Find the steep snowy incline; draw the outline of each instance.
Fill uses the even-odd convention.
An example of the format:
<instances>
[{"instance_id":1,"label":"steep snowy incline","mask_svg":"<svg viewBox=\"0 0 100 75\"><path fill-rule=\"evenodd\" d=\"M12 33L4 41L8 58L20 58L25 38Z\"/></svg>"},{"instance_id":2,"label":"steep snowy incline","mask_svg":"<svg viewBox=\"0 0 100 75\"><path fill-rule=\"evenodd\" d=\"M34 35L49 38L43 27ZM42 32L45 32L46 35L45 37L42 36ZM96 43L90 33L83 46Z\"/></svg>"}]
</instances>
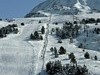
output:
<instances>
[{"instance_id":1,"label":"steep snowy incline","mask_svg":"<svg viewBox=\"0 0 100 75\"><path fill-rule=\"evenodd\" d=\"M34 8L33 9L31 12L32 14L32 12L36 12L40 10L45 10L43 11L54 9L58 9L55 7L60 6L58 7L65 6L72 6L78 1L74 0L46 0L46 1L40 4Z\"/></svg>"},{"instance_id":2,"label":"steep snowy incline","mask_svg":"<svg viewBox=\"0 0 100 75\"><path fill-rule=\"evenodd\" d=\"M72 10L69 10L69 8L74 6L74 4L78 1L74 0L48 0L44 1L43 3L41 3L34 8L33 8L31 12L24 17L31 17L37 15L38 13L38 15L42 14L37 11L50 12L51 12L55 14L62 14L66 13L66 10L69 12ZM65 8L66 8L67 9L65 9Z\"/></svg>"},{"instance_id":3,"label":"steep snowy incline","mask_svg":"<svg viewBox=\"0 0 100 75\"><path fill-rule=\"evenodd\" d=\"M77 3L73 6L76 7L79 11L83 11L80 13L87 13L91 12L91 8L89 6L88 7L84 1L84 4L86 5L82 5L79 0L77 0Z\"/></svg>"},{"instance_id":4,"label":"steep snowy incline","mask_svg":"<svg viewBox=\"0 0 100 75\"><path fill-rule=\"evenodd\" d=\"M38 20L36 21L31 22L31 18L30 20L27 25L26 23L25 26L21 26L20 23L25 21L15 22L12 23L18 23L19 33L17 34L11 34L9 35L5 38L0 39L0 75L32 75L32 74L34 75L35 69L35 62L37 58L36 52L33 50L38 50L33 47L37 45L36 44L31 45L30 42L28 42L29 37L31 33L34 33L34 31L37 31L39 26L41 25L39 23L38 25ZM2 26L1 27L9 24L10 23L1 22L0 23L2 23ZM38 45L39 46L38 48L42 45Z\"/></svg>"},{"instance_id":5,"label":"steep snowy incline","mask_svg":"<svg viewBox=\"0 0 100 75\"><path fill-rule=\"evenodd\" d=\"M90 7L92 11L98 11L99 13L100 9L100 0L78 0L82 3L81 4L85 5L84 4Z\"/></svg>"},{"instance_id":6,"label":"steep snowy incline","mask_svg":"<svg viewBox=\"0 0 100 75\"><path fill-rule=\"evenodd\" d=\"M100 7L99 3L100 5L100 0L48 0L44 1L43 3L41 3L34 8L33 8L31 12L30 12L24 17L37 17L42 16L40 17L45 16L46 18L46 15L38 11L46 12L49 12L50 14L50 12L54 14L72 14L70 13L79 14L81 12L88 14L87 13L95 12L99 12L100 11Z\"/></svg>"}]
</instances>

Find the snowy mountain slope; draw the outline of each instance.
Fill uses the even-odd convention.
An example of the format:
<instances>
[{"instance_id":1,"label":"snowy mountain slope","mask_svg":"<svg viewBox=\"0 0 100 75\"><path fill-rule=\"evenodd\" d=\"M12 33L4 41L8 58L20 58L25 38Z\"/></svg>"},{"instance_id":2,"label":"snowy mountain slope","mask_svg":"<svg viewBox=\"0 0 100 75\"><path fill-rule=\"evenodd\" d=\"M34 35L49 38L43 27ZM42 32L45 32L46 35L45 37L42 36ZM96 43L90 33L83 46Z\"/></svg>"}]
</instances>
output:
<instances>
[{"instance_id":1,"label":"snowy mountain slope","mask_svg":"<svg viewBox=\"0 0 100 75\"><path fill-rule=\"evenodd\" d=\"M38 56L37 56L41 47L43 42L42 41L34 42L32 46L31 43L28 41L25 40L29 39L30 34L33 33L34 33L34 31L38 30L38 29L40 26L40 24L38 24L38 20L40 19L35 19L35 21L31 19L19 19L18 21L18 19L15 21L10 23L12 24L14 23L18 25L19 33L17 34L10 34L6 37L4 38L0 38L0 75L29 75L34 74L35 70L35 63L38 63L34 61L36 61ZM0 25L1 25L0 27L4 27L10 24L8 23L10 22L6 22L0 21ZM22 26L19 24L23 22L25 22L25 26ZM38 46L38 50L37 48Z\"/></svg>"},{"instance_id":2,"label":"snowy mountain slope","mask_svg":"<svg viewBox=\"0 0 100 75\"><path fill-rule=\"evenodd\" d=\"M49 63L47 62L49 61L53 61L60 60L63 64L64 65L70 63L68 56L69 53L72 52L75 54L77 62L79 65L84 65L84 64L88 67L90 75L99 75L100 73L100 65L99 67L100 63L100 52L96 51L95 52L96 48L100 48L100 46L98 46L95 42L95 46L96 44L97 46L93 48L93 46L94 45L90 44L90 48L89 49L85 49L87 53L88 51L90 54L90 59L85 59L84 56L85 52L83 52L83 49L79 48L76 46L75 47L76 41L74 38L74 43L70 44L70 40L68 39L64 39L63 38L62 43L57 43L58 39L54 34L56 33L53 33L49 35L48 38L49 39L46 52L45 60L45 64ZM67 53L63 55L59 55L58 58L55 58L53 54L50 50L51 47L56 47L58 51L59 49L62 45L65 49L66 49ZM58 25L53 24L51 23L49 28L51 31L52 28L61 27L62 27L63 23L58 23ZM90 24L90 26L89 24L90 28L100 27L100 25L99 27L100 23L98 26ZM96 61L94 60L94 56L97 55L98 56L98 60ZM81 35L82 36L80 36L82 40L84 36L85 39L85 35ZM54 20L52 17L52 21L55 21L57 20ZM88 37L92 39L94 37ZM63 18L64 20L64 18L60 16L60 18ZM98 35L97 37L100 39ZM44 74L42 75L46 75L48 74ZM59 18L55 18L57 19ZM45 68L46 70L46 67Z\"/></svg>"},{"instance_id":3,"label":"snowy mountain slope","mask_svg":"<svg viewBox=\"0 0 100 75\"><path fill-rule=\"evenodd\" d=\"M55 60L60 60L63 63L63 65L70 63L70 60L68 59L68 53L73 52L75 55L76 56L76 59L79 65L82 65L83 66L85 64L88 67L90 75L99 75L100 74L100 66L99 66L100 65L100 52L94 51L89 49L86 49L86 52L89 52L90 53L90 57L92 57L90 59L86 59L84 58L84 54L85 52L83 52L83 49L81 49L76 46L75 45L76 42L73 43L73 44L71 44L69 43L69 39L64 39L64 40L62 40L63 42L62 44L60 44L56 42L58 41L57 37L54 36L54 35L51 35L50 33L48 37L48 44L46 50L45 58L44 59L45 59L45 61L44 64L46 65L48 61L55 61ZM54 16L52 17L52 20L50 24L49 30L51 30L52 28L56 28L56 27L62 27L63 23L64 23L63 19L69 19L69 18L67 18L67 16L65 16L66 18L63 18L64 16L60 16L59 17L58 16L56 17L56 16ZM63 46L66 49L67 53L65 55L59 55L59 57L58 58L54 58L54 55L52 54L52 52L50 52L50 49L51 47L57 47L57 50L59 50L60 47ZM39 64L39 66L38 65L37 72L38 72L38 74L47 75L45 72L43 72L47 68L44 66L44 68L43 69L41 69L41 65L43 64L42 60L44 58L40 57L40 59L38 63ZM59 23L58 25L52 24L53 22L59 22L59 18L63 18L63 19L60 19L60 21L62 21L62 22ZM96 55L98 56L98 60L96 61L96 60L94 60L94 57ZM72 18L71 15L70 18ZM93 25L91 26L92 27L92 26L94 27ZM47 23L48 24L48 22ZM35 43L33 42L33 43ZM86 16L87 17L87 16ZM90 16L91 17L91 16ZM55 19L56 18L56 19ZM97 27L98 27L98 26ZM95 49L94 49L95 50Z\"/></svg>"},{"instance_id":4,"label":"snowy mountain slope","mask_svg":"<svg viewBox=\"0 0 100 75\"><path fill-rule=\"evenodd\" d=\"M64 39L62 44L58 44L57 42L58 40L54 35L48 34L48 43L45 54L44 62L43 61L43 57L41 56L43 52L41 50L43 49L44 45L45 37L43 41L30 41L26 39L29 39L29 34L33 33L38 30L40 26L44 26L48 24L48 21L49 17L38 17L34 18L18 18L13 22L11 23L15 23L18 24L19 32L19 33L15 35L16 34L11 34L6 37L7 38L0 39L0 75L35 75L41 73L41 75L48 75L43 73L45 69L45 66L48 61L51 61L60 60L63 64L64 65L70 62L68 58L68 53L72 52L75 53L76 58L79 65L83 65L85 64L88 68L90 73L93 73L90 75L99 75L100 73L100 52L94 50L96 50L96 49L90 46L94 46L92 44L88 45L91 47L86 49L86 52L89 52L91 57L90 59L85 59L84 57L84 53L86 53L82 51L83 49L78 48L76 44L76 43L80 41L81 40L74 39L74 43L72 44L69 43L69 39ZM51 21L49 26L49 30L51 30L51 28L62 27L66 20L67 21L73 21L73 16L69 15L52 15L51 17ZM57 49L61 48L59 47L62 46L66 49L67 53L64 55L59 55L59 57L58 58L54 58L54 54L53 56L51 52L50 53L50 48L53 47L57 47ZM81 20L83 18L87 18L91 17L96 18L100 17L100 13L96 14L95 12L94 14L88 15L75 15ZM5 26L9 24L8 22L0 22L1 27ZM94 26L94 24L89 24L90 28L100 27L100 23L98 26ZM96 55L98 56L98 60L96 61L94 60L94 56ZM21 23L24 22L25 24L25 26L21 26L20 23ZM59 24L57 25L53 24L54 22L58 22ZM40 19L42 22L40 25L38 22ZM88 43L92 41L90 40L95 37L88 37L91 38ZM79 38L84 36L85 35L81 35L78 39L81 39ZM96 36L100 39L100 36ZM43 64L44 64L44 68L42 68ZM44 13L45 14L49 15L50 14ZM96 45L97 45L97 43L93 43ZM96 46L95 46L96 48L98 47ZM98 48L100 47L99 45Z\"/></svg>"},{"instance_id":5,"label":"snowy mountain slope","mask_svg":"<svg viewBox=\"0 0 100 75\"><path fill-rule=\"evenodd\" d=\"M69 8L74 6L74 4L78 1L74 0L46 0L46 1L40 4L34 8L33 9L30 13L26 15L26 17L29 16L33 15L33 13L38 13L36 12L43 10L41 11L47 12L58 13L62 13L60 12L64 13L65 12L65 8L64 10L65 6L66 8L70 7ZM68 11L69 11L69 10L68 9Z\"/></svg>"},{"instance_id":6,"label":"snowy mountain slope","mask_svg":"<svg viewBox=\"0 0 100 75\"><path fill-rule=\"evenodd\" d=\"M87 6L85 2L84 3L83 1L84 5L81 4L79 0L77 0L77 3L73 6L75 7L80 11L83 13L87 13L88 11L88 14L91 10L92 9L88 6Z\"/></svg>"},{"instance_id":7,"label":"snowy mountain slope","mask_svg":"<svg viewBox=\"0 0 100 75\"><path fill-rule=\"evenodd\" d=\"M100 0L79 0L81 3L86 5L90 7L92 11L100 11Z\"/></svg>"},{"instance_id":8,"label":"snowy mountain slope","mask_svg":"<svg viewBox=\"0 0 100 75\"><path fill-rule=\"evenodd\" d=\"M26 15L25 17L30 17L34 16L38 14L38 16L41 15L39 16L44 16L43 13L40 13L37 11L48 12L50 13L50 12L54 14L69 14L73 13L76 14L80 12L89 13L95 11L99 11L100 10L100 6L99 3L100 5L100 0L48 0L44 1L43 3L41 3L34 8L33 8L31 12Z\"/></svg>"}]
</instances>

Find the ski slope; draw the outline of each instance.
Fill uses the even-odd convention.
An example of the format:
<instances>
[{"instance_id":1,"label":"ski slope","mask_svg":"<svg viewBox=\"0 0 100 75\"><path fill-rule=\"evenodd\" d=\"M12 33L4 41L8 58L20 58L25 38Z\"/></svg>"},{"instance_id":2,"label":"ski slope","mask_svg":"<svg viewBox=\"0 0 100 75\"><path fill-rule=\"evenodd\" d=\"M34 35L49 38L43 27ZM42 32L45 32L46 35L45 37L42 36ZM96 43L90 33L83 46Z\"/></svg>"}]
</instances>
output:
<instances>
[{"instance_id":1,"label":"ski slope","mask_svg":"<svg viewBox=\"0 0 100 75\"><path fill-rule=\"evenodd\" d=\"M63 23L66 21L73 21L73 16L65 15L58 15L52 14L51 21L48 28L47 28L47 25L49 21L49 17L29 18L19 18L15 19L15 21L8 23L9 22L0 21L0 27L6 26L9 24L15 23L18 24L18 28L19 30L18 34L10 34L5 38L1 38L0 41L0 75L39 75L37 74L47 75L45 71L46 67L45 66L48 61L50 61L61 60L61 61L63 64L64 65L68 63L70 63L70 61L68 58L68 54L71 52L75 53L76 59L79 65L84 65L84 64L88 67L89 71L92 75L100 75L100 52L93 49L92 45L89 46L92 47L85 50L90 53L91 59L86 59L84 58L84 54L83 50L77 47L77 43L81 41L78 41L80 38L83 39L83 36L82 35L76 39L74 39L74 43L70 44L69 41L69 39L62 40L63 42L62 44L58 44L57 42L58 40L59 39L49 33L47 33L47 31L48 29L51 30L51 28L62 27ZM46 33L43 35L44 39L45 40L39 41L35 41L29 40L29 37L32 32L33 34L35 30L36 31L40 30L41 26L45 26L46 30ZM61 45L62 46L66 49L67 53L64 55L59 55L59 57L58 58L54 58L54 57L50 51L50 48L53 47L57 47L58 51ZM98 18L100 14L92 13L94 14L86 15L88 14L80 15L75 15L78 19L87 18L89 17ZM89 24L90 28L91 29L96 27L100 27L100 23L98 26L96 26L93 24ZM98 56L98 60L96 62L93 57L95 56L96 55ZM22 26L19 24L21 23L24 22L25 24L26 25ZM60 23L58 25L52 24L56 22ZM42 23L39 24L38 21L41 20L42 20ZM46 50L43 50L44 46L46 46ZM89 40L88 43L92 41L90 40ZM90 37L91 39L94 37ZM94 16L92 15L97 14ZM99 37L98 35L97 37ZM46 40L46 44L45 42ZM96 46L95 48L97 48Z\"/></svg>"},{"instance_id":2,"label":"ski slope","mask_svg":"<svg viewBox=\"0 0 100 75\"><path fill-rule=\"evenodd\" d=\"M30 45L32 44L28 41L29 39L29 37L32 32L33 34L35 30L36 32L40 26L40 24L38 24L38 19L37 21L33 21L29 20L29 22L27 22L24 19L24 21L22 20L18 21L17 19L16 21L11 23L11 24L13 23L17 23L18 25L19 33L17 34L10 34L5 38L0 39L0 75L29 75L34 74L35 70L34 72L35 61L37 56L37 54L35 54L35 50L34 46L36 45ZM9 24L8 22L0 22L1 27L5 26ZM26 22L26 24L24 25L26 26L21 26L20 24L21 22ZM41 42L38 42L40 43L39 47L41 46ZM38 43L36 44L38 45ZM37 52L38 54L38 51Z\"/></svg>"}]
</instances>

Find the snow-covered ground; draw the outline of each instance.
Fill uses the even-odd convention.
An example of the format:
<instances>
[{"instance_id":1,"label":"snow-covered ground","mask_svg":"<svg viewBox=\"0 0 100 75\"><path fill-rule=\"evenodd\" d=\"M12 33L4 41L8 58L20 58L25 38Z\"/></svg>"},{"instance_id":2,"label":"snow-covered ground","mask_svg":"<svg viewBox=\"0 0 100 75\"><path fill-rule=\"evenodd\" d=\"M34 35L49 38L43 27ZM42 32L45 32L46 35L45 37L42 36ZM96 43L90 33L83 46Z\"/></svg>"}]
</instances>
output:
<instances>
[{"instance_id":1,"label":"snow-covered ground","mask_svg":"<svg viewBox=\"0 0 100 75\"><path fill-rule=\"evenodd\" d=\"M68 54L72 52L75 54L76 58L78 64L83 66L84 64L88 67L89 71L92 75L100 75L100 65L99 67L100 63L100 52L97 51L93 48L96 48L98 46L99 47L96 43L95 45L97 45L96 47L92 47L94 46L90 44L90 48L92 48L92 50L88 49L87 50L86 48L84 53L83 50L83 49L78 48L76 45L77 41L78 42L75 38L74 40L74 43L70 44L70 40L68 39L62 40L63 43L62 44L60 43L59 45L58 40L55 36L56 35L51 35L51 33L48 37L49 40L48 43L45 59L45 64L49 61L62 60L60 61L64 64L63 65L70 63L70 60L68 58ZM50 50L51 47L56 47L58 51L62 45L65 49L66 49L67 53L63 55L59 55L59 57L58 58L54 58L54 54L53 56L52 53ZM85 59L84 57L85 52L87 52L89 52L90 56L90 59ZM61 24L56 25L52 24L50 25L50 29L53 28L57 27L61 27ZM94 58L95 54L98 58L97 62L95 59L94 61ZM96 25L92 24L90 28L91 28ZM90 39L94 37L89 37Z\"/></svg>"},{"instance_id":2,"label":"snow-covered ground","mask_svg":"<svg viewBox=\"0 0 100 75\"><path fill-rule=\"evenodd\" d=\"M100 75L100 52L96 51L91 43L89 46L91 48L86 49L86 52L89 52L91 57L91 59L86 59L84 58L84 54L83 49L81 49L77 47L77 43L80 42L80 38L82 39L84 35L82 35L76 39L74 39L74 43L70 44L69 41L69 39L62 40L63 42L64 43L60 44L57 43L58 39L53 35L50 34L50 32L47 38L48 29L49 17L41 17L39 18L19 18L15 19L15 21L8 23L9 22L0 21L0 28L3 27L8 26L6 25L11 24L13 23L18 24L18 28L19 30L18 34L10 34L6 36L8 37L2 38L0 40L0 75L36 75L40 73L41 73L44 75L45 75L45 72L42 70L45 70L45 64L49 61L61 60L64 66L64 64L70 63L69 58L68 60L68 55L71 51L72 52L75 54L78 64L83 65L85 64L88 68L90 73L91 73L94 75ZM62 26L65 21L73 21L73 16L66 15L52 15L50 24L49 25L49 30L51 30L51 28L59 27L63 27ZM35 30L36 31L40 30L41 26L45 26L46 29L46 33L43 35L44 39L45 40L39 41L35 41L29 40L29 37L32 32L33 34ZM50 48L53 47L57 47L58 51L61 45L62 46L66 49L67 53L64 55L59 55L59 57L58 58L54 58L54 57L50 51ZM82 15L76 15L79 19L91 17L98 18L100 14L93 13L95 14L88 15L84 14L84 16ZM97 27L100 27L99 25L90 24L87 26L90 26L90 29ZM99 40L99 34L98 36L94 36L89 38L88 43L90 43L93 38L98 37ZM96 62L93 58L96 54L98 58L98 59ZM46 47L46 52L44 53L45 50L42 48L44 47L46 43L48 43ZM22 26L19 24L21 23L24 22L25 24L26 25ZM60 23L57 25L51 23L58 22ZM38 23L39 21L40 19L42 22L43 23ZM95 48L97 48L97 44L94 45L96 45ZM48 42L46 41L47 39L48 37ZM93 15L96 14L96 16ZM44 54L46 55L43 55Z\"/></svg>"},{"instance_id":3,"label":"snow-covered ground","mask_svg":"<svg viewBox=\"0 0 100 75\"><path fill-rule=\"evenodd\" d=\"M17 34L10 34L5 38L1 38L0 41L0 75L29 75L34 74L35 70L34 72L35 68L35 61L37 60L38 54L39 51L41 46L42 46L42 42L40 41L36 42L35 41L33 46L31 43L31 41L28 41L29 39L30 34L33 33L35 33L33 32L38 30L38 29L41 25L42 24L38 24L38 19L37 21L35 20L36 21L31 21L32 19L30 20L23 20L25 21L21 20L19 20L21 21L17 20L11 23L11 24L13 23L17 23L18 25L19 33ZM5 26L9 24L10 23L4 22L0 22L0 26L1 25L0 27L5 27ZM21 22L25 22L26 23L25 26L21 26L20 24Z\"/></svg>"}]
</instances>

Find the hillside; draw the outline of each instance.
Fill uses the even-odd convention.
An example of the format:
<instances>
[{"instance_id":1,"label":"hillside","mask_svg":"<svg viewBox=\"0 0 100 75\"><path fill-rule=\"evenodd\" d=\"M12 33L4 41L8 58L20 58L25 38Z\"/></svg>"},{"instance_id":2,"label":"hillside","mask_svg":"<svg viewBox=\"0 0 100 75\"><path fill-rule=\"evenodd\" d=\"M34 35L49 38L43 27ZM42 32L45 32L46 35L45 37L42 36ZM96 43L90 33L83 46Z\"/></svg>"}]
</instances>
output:
<instances>
[{"instance_id":1,"label":"hillside","mask_svg":"<svg viewBox=\"0 0 100 75\"><path fill-rule=\"evenodd\" d=\"M11 21L7 20L1 20L0 23L0 75L100 75L100 12L99 14L100 8L100 0L47 0L42 3L38 5L29 13L25 16L27 18L15 18Z\"/></svg>"},{"instance_id":2,"label":"hillside","mask_svg":"<svg viewBox=\"0 0 100 75\"><path fill-rule=\"evenodd\" d=\"M80 35L76 38L74 38L72 43L70 43L70 38L65 39L61 39L62 43L58 43L59 38L56 34L55 29L53 33L52 30L52 28L56 29L57 28L63 28L63 26L65 23L66 22L73 22L73 16L69 15L56 15L52 14L51 16L51 20L50 21L50 17L44 17L26 18L15 18L15 21L10 22L0 21L1 28L4 27L8 26L10 24L17 24L18 26L18 33L16 34L10 33L12 34L7 34L7 36L2 38L0 38L0 60L0 75L23 75L21 74L28 75L37 75L39 74L44 75L48 75L46 71L46 64L50 61L56 61L58 60L62 62L62 65L70 64L70 60L68 57L69 54L73 52L75 55L77 62L78 65L83 66L84 64L86 65L88 69L89 75L99 75L100 73L100 66L99 68L100 62L100 46L99 39L100 34L92 33L91 31L95 29L93 28L100 28L100 23L97 24L99 25L95 25L95 23L89 24L85 24L90 27L87 30L89 33L87 38L87 32L84 33L83 31L84 29L84 25L80 24L78 23L79 26L82 25L82 26L79 32L80 32ZM66 53L61 55L58 53L58 57L56 59L55 56L50 50L51 47L56 47L58 52L59 52L59 48L62 46L66 49ZM78 20L86 19L87 18L91 18L91 17L96 19L98 18L100 14L94 13L94 14L87 15L89 14L79 15L76 16ZM31 40L30 37L31 33L35 34L34 33L35 31L39 31L39 34L43 36L43 40ZM90 55L90 59L86 59L84 56L84 55L87 51ZM41 34L40 30L43 25L45 28L45 34ZM78 47L80 43L83 43L85 47L81 48ZM94 56L97 56L97 60L95 60ZM26 25L21 25L21 23L23 23ZM86 42L84 42L84 39L86 39ZM38 22L41 21L40 23ZM49 23L49 27L48 25ZM93 16L94 15L96 16Z\"/></svg>"},{"instance_id":3,"label":"hillside","mask_svg":"<svg viewBox=\"0 0 100 75\"><path fill-rule=\"evenodd\" d=\"M64 14L62 15L66 14L70 14L68 15L73 14L87 13L98 12L100 11L100 5L99 7L100 0L48 0L44 1L43 3L41 3L34 8L33 8L31 12L30 12L24 17L33 17L31 16L36 17L38 13L38 16L42 17L40 16L46 16L44 17L48 16L44 14L39 12L40 11L48 13L59 14Z\"/></svg>"}]
</instances>

